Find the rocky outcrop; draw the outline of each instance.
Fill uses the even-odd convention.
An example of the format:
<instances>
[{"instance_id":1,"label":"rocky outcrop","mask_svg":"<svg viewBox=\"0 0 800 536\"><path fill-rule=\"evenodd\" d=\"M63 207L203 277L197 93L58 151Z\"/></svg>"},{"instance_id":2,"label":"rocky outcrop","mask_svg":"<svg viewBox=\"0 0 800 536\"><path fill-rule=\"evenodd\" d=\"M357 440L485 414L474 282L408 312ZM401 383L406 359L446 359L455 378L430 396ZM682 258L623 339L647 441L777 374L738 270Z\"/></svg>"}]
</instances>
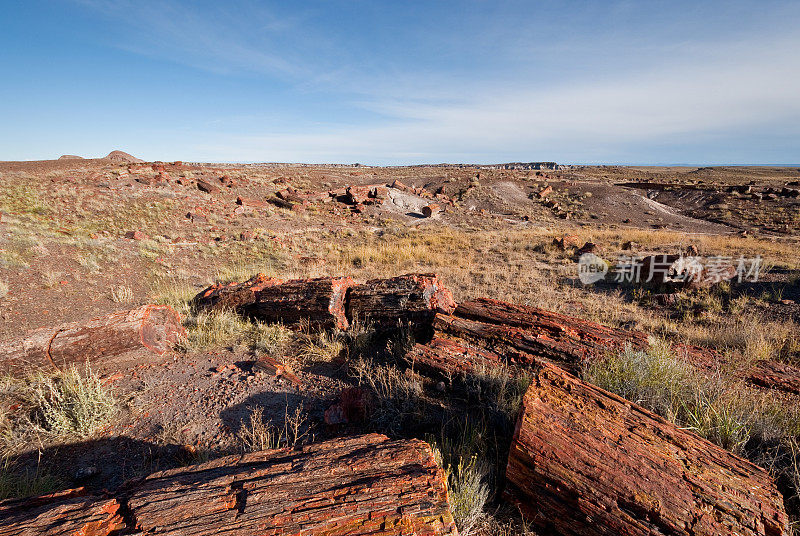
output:
<instances>
[{"instance_id":1,"label":"rocky outcrop","mask_svg":"<svg viewBox=\"0 0 800 536\"><path fill-rule=\"evenodd\" d=\"M525 398L510 451L507 469L507 496L517 504L527 519L539 527L564 535L596 536L703 535L781 536L789 534L788 521L780 494L766 471L689 432L678 428L631 402L584 382L554 366L545 364L535 376Z\"/></svg>"},{"instance_id":2,"label":"rocky outcrop","mask_svg":"<svg viewBox=\"0 0 800 536\"><path fill-rule=\"evenodd\" d=\"M129 154L125 152L118 150L114 150L108 154L105 158L110 161L116 163L125 163L129 164L134 163L140 163L144 162L144 161Z\"/></svg>"}]
</instances>

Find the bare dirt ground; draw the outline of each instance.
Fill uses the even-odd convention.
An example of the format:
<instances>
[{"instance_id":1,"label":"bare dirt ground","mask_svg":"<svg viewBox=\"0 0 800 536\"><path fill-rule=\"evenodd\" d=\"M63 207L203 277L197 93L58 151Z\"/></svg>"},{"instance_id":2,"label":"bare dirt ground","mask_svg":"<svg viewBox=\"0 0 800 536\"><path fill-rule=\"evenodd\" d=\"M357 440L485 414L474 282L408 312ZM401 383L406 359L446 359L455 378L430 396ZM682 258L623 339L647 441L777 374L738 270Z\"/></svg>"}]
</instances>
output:
<instances>
[{"instance_id":1,"label":"bare dirt ground","mask_svg":"<svg viewBox=\"0 0 800 536\"><path fill-rule=\"evenodd\" d=\"M412 272L437 272L459 300L487 296L543 307L664 337L724 349L739 360L769 357L800 364L797 328L800 318L800 198L793 194L800 172L797 168L646 168L594 166L537 171L465 166L376 167L272 164L130 163L99 160L68 159L38 162L0 162L0 340L12 339L34 328L81 320L151 302L170 303L187 317L191 341L162 360L101 372L120 404L112 422L91 439L17 449L23 467L45 466L66 485L80 484L109 489L155 468L185 463L239 448L242 427L256 407L279 428L301 408L306 432L319 438L344 432L325 425L321 416L341 387L358 383L353 367L347 365L349 340L339 344L306 330L271 333L269 343L245 337L222 324L199 330L185 301L216 280L241 281L258 272L284 278L345 274L360 280ZM608 283L586 288L578 282L574 252L557 250L550 242L566 233L596 244L600 255L610 261L627 254L677 253L694 244L702 256L762 256L765 267L760 281L733 286L726 294L684 295L667 307L636 288ZM327 192L359 184L389 186L384 200L353 209ZM291 365L300 384L253 367L261 353ZM289 186L302 193L320 193L319 199L288 208L267 202ZM411 379L424 394L437 388L424 379ZM423 206L440 205L431 218L423 216ZM454 392L447 404L465 403Z\"/></svg>"}]
</instances>

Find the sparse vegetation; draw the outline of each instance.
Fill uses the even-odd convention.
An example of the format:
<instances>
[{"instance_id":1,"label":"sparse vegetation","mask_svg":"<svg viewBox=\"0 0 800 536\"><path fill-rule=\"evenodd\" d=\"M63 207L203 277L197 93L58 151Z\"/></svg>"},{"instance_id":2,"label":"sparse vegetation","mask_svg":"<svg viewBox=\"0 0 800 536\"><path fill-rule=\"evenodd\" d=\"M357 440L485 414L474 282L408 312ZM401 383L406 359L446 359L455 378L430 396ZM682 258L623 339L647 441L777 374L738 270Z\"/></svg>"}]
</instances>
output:
<instances>
[{"instance_id":1,"label":"sparse vegetation","mask_svg":"<svg viewBox=\"0 0 800 536\"><path fill-rule=\"evenodd\" d=\"M47 444L58 443L73 439L82 439L92 435L109 422L115 410L115 401L111 390L105 386L100 377L87 366L82 370L74 366L61 373L50 375L37 373L22 379L5 376L0 381L0 404L3 412L0 416L0 448L5 457L13 456L24 450Z\"/></svg>"},{"instance_id":2,"label":"sparse vegetation","mask_svg":"<svg viewBox=\"0 0 800 536\"><path fill-rule=\"evenodd\" d=\"M305 443L313 438L310 424L302 403L292 411L289 410L288 403L285 409L282 426L274 424L271 420L265 420L263 407L252 408L247 420L242 422L238 436L242 449L248 452L276 449L286 447L292 448Z\"/></svg>"}]
</instances>

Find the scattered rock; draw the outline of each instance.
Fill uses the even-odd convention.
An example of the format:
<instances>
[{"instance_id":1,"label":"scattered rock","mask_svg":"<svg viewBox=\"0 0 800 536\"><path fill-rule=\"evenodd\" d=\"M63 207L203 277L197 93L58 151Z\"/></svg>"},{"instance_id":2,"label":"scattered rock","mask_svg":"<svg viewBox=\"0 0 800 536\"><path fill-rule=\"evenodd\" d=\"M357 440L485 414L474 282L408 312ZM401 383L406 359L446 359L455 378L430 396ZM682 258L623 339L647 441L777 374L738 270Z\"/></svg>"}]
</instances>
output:
<instances>
[{"instance_id":1,"label":"scattered rock","mask_svg":"<svg viewBox=\"0 0 800 536\"><path fill-rule=\"evenodd\" d=\"M210 183L203 180L197 180L197 188L202 191L211 194L219 193L221 191L220 188Z\"/></svg>"},{"instance_id":2,"label":"scattered rock","mask_svg":"<svg viewBox=\"0 0 800 536\"><path fill-rule=\"evenodd\" d=\"M586 254L598 254L599 250L598 246L592 242L587 242L576 251L576 255L579 256Z\"/></svg>"},{"instance_id":3,"label":"scattered rock","mask_svg":"<svg viewBox=\"0 0 800 536\"><path fill-rule=\"evenodd\" d=\"M143 232L139 230L132 230L127 232L124 236L127 240L128 239L139 241L148 239L148 236Z\"/></svg>"}]
</instances>

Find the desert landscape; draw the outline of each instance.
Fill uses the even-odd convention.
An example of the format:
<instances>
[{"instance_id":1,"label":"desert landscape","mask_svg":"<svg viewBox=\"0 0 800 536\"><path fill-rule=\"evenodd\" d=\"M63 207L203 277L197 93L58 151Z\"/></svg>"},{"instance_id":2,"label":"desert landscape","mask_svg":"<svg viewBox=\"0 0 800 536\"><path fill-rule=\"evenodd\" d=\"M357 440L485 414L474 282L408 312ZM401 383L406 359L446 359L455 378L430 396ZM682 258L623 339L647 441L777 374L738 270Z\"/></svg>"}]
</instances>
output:
<instances>
[{"instance_id":1,"label":"desert landscape","mask_svg":"<svg viewBox=\"0 0 800 536\"><path fill-rule=\"evenodd\" d=\"M790 0L552 1L537 0L345 1L31 0L3 3L0 37L0 503L0 536L800 536L800 96L800 2Z\"/></svg>"},{"instance_id":2,"label":"desert landscape","mask_svg":"<svg viewBox=\"0 0 800 536\"><path fill-rule=\"evenodd\" d=\"M399 166L145 162L117 149L103 158L0 162L0 450L0 534L762 534L790 534L800 516L800 228L800 167L654 167L569 165L552 162ZM599 277L587 283L581 270L590 261L601 267Z\"/></svg>"}]
</instances>

